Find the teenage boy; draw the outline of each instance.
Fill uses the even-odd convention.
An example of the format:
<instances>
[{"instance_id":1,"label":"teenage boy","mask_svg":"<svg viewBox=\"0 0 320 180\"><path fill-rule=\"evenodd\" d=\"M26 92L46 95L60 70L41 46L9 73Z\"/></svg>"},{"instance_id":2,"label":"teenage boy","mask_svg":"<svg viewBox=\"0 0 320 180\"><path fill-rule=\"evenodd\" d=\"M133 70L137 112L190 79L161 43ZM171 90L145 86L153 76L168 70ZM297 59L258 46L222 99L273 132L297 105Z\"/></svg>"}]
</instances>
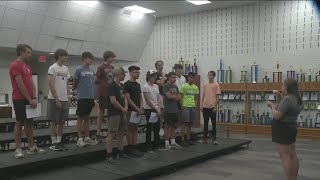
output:
<instances>
[{"instance_id":1,"label":"teenage boy","mask_svg":"<svg viewBox=\"0 0 320 180\"><path fill-rule=\"evenodd\" d=\"M183 66L180 64L176 64L174 67L175 72L177 76L176 77L176 83L175 81L176 86L180 89L186 82L186 78L182 75ZM183 105L179 103L179 117L178 121L177 126L181 126L182 122L183 124L181 117L182 119L182 111L181 106ZM180 131L179 130L176 126L176 131L175 131L176 133Z\"/></svg>"},{"instance_id":2,"label":"teenage boy","mask_svg":"<svg viewBox=\"0 0 320 180\"><path fill-rule=\"evenodd\" d=\"M96 142L101 143L103 138L101 132L101 126L104 116L105 110L107 106L107 92L109 84L111 84L113 80L113 71L114 67L112 64L113 61L116 56L112 51L105 51L103 55L104 62L97 69L95 82L98 87L99 107L99 109L97 121L97 127Z\"/></svg>"},{"instance_id":3,"label":"teenage boy","mask_svg":"<svg viewBox=\"0 0 320 180\"><path fill-rule=\"evenodd\" d=\"M95 96L94 81L94 71L90 67L94 58L91 52L82 52L82 58L83 64L77 68L74 75L74 79L73 88L77 90L77 108L76 113L78 117L77 121L77 125L78 137L77 145L81 147L88 145L95 145L98 143L89 137L89 130L90 114L95 104L94 101ZM84 131L84 140L83 135L82 131Z\"/></svg>"},{"instance_id":4,"label":"teenage boy","mask_svg":"<svg viewBox=\"0 0 320 180\"><path fill-rule=\"evenodd\" d=\"M197 86L194 84L194 80L195 74L192 72L190 72L187 77L188 81L187 83L183 85L180 89L180 93L182 98L183 112L183 121L181 127L181 135L182 141L180 145L182 146L195 145L195 144L190 138L191 127L192 127L195 118L196 110L195 112L196 102L196 95L199 94L199 90ZM187 139L185 141L185 130L186 132Z\"/></svg>"},{"instance_id":5,"label":"teenage boy","mask_svg":"<svg viewBox=\"0 0 320 180\"><path fill-rule=\"evenodd\" d=\"M69 99L70 95L69 80L70 76L69 69L64 65L68 58L68 54L66 50L62 49L57 49L54 54L56 61L57 62L50 66L48 70L48 76L49 90L47 106L47 116L50 121L51 119L51 137L52 143L49 149L56 151L64 150L63 143L62 145L61 139L63 131L64 122L68 118L69 114Z\"/></svg>"},{"instance_id":6,"label":"teenage boy","mask_svg":"<svg viewBox=\"0 0 320 180\"><path fill-rule=\"evenodd\" d=\"M160 118L161 114L160 103L160 97L158 85L155 82L157 75L155 70L151 70L146 73L146 80L147 82L143 87L142 91L144 96L145 101L144 102L144 109L146 117L147 122L146 135L146 151L150 153L153 153L155 149L156 150L160 148L160 137L159 133L160 129ZM152 122L148 121L150 120L151 113L157 113L157 118L158 118L157 122ZM153 132L154 141L152 145L151 138L151 134L153 130Z\"/></svg>"},{"instance_id":7,"label":"teenage boy","mask_svg":"<svg viewBox=\"0 0 320 180\"><path fill-rule=\"evenodd\" d=\"M176 75L173 71L168 74L168 82L163 86L164 100L164 111L165 131L165 149L167 150L174 149L182 147L176 143L175 140L175 127L178 120L179 114L178 102L181 100L178 87L175 84L176 79ZM170 146L169 138L171 138L171 144Z\"/></svg>"},{"instance_id":8,"label":"teenage boy","mask_svg":"<svg viewBox=\"0 0 320 180\"><path fill-rule=\"evenodd\" d=\"M123 147L123 140L125 132L127 129L127 123L126 116L127 118L128 105L126 97L125 97L123 84L120 82L124 80L126 71L121 67L116 67L113 71L114 80L110 85L108 89L108 113L107 111L109 117L108 122L108 130L106 146L107 151L106 164L115 164L114 159L112 155L113 141L112 139L114 134L117 134L118 158L120 159L127 158L129 157L124 154Z\"/></svg>"},{"instance_id":9,"label":"teenage boy","mask_svg":"<svg viewBox=\"0 0 320 180\"><path fill-rule=\"evenodd\" d=\"M137 142L138 131L138 127L140 122L136 123L132 123L131 124L130 119L132 112L135 112L140 115L144 114L143 109L143 99L141 91L141 87L139 83L138 84L137 79L139 79L140 71L140 67L135 66L131 66L128 68L130 75L130 79L124 83L124 91L126 98L128 102L128 112L127 117L128 123L127 138L127 142L128 146L127 147L128 151L127 155L133 157L139 157L143 156L143 153L139 152L136 146Z\"/></svg>"},{"instance_id":10,"label":"teenage boy","mask_svg":"<svg viewBox=\"0 0 320 180\"><path fill-rule=\"evenodd\" d=\"M31 67L26 64L30 60L32 48L28 45L24 44L17 44L16 50L18 58L10 64L9 71L11 81L12 89L12 99L16 117L16 121L14 129L15 143L16 148L15 153L15 158L22 158L25 156L22 152L21 146L22 126L24 125L26 135L28 143L28 147L27 154L31 154L44 153L45 151L41 149L34 145L33 136L33 129L32 131L33 123L33 118L27 118L26 111L26 105L30 105L33 109L37 107L37 98L35 85L32 78L32 72Z\"/></svg>"},{"instance_id":11,"label":"teenage boy","mask_svg":"<svg viewBox=\"0 0 320 180\"><path fill-rule=\"evenodd\" d=\"M217 109L219 101L219 95L221 94L220 87L218 83L214 81L214 79L216 75L215 71L209 71L208 74L208 82L204 84L203 91L202 101L201 110L203 112L204 124L204 135L201 142L204 144L208 143L207 138L208 140L207 134L208 136L208 128L209 118L210 118L212 125L212 134L213 140L212 138L212 143L216 145L218 144L216 136L216 117Z\"/></svg>"}]
</instances>

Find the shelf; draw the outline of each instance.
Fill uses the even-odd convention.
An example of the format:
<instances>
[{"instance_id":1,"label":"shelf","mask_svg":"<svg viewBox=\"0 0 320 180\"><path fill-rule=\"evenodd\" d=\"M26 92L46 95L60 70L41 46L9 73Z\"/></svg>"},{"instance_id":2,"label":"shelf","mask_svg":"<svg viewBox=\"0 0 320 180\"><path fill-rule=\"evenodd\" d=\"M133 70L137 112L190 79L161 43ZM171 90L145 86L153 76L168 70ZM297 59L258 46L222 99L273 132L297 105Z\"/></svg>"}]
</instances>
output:
<instances>
[{"instance_id":1,"label":"shelf","mask_svg":"<svg viewBox=\"0 0 320 180\"><path fill-rule=\"evenodd\" d=\"M218 85L220 85L220 87L221 91L223 88L223 91L228 91L241 92L246 91L247 87L246 88L247 84L245 83L223 83Z\"/></svg>"},{"instance_id":2,"label":"shelf","mask_svg":"<svg viewBox=\"0 0 320 180\"><path fill-rule=\"evenodd\" d=\"M244 133L246 133L246 126L245 124L235 123L227 123L217 122L217 125L223 126L222 131L228 131L229 129L229 132Z\"/></svg>"},{"instance_id":3,"label":"shelf","mask_svg":"<svg viewBox=\"0 0 320 180\"><path fill-rule=\"evenodd\" d=\"M217 122L218 125L234 125L243 126L246 124L242 123L229 123L221 122Z\"/></svg>"}]
</instances>

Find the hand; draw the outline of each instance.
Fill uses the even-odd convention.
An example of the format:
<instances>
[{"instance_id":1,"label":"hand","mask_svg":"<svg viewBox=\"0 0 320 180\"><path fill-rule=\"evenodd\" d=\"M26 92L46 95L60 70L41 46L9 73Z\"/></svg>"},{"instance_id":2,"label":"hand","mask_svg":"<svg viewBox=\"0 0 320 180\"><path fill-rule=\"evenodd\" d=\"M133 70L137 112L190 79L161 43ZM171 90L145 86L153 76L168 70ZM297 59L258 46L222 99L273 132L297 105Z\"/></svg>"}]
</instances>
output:
<instances>
[{"instance_id":1,"label":"hand","mask_svg":"<svg viewBox=\"0 0 320 180\"><path fill-rule=\"evenodd\" d=\"M212 110L212 112L216 113L217 112L217 108L215 107L213 107Z\"/></svg>"},{"instance_id":2,"label":"hand","mask_svg":"<svg viewBox=\"0 0 320 180\"><path fill-rule=\"evenodd\" d=\"M267 101L267 105L270 109L271 108L273 107L273 103L269 101Z\"/></svg>"},{"instance_id":3,"label":"hand","mask_svg":"<svg viewBox=\"0 0 320 180\"><path fill-rule=\"evenodd\" d=\"M165 78L166 76L166 75L163 71L161 74L162 78Z\"/></svg>"},{"instance_id":4,"label":"hand","mask_svg":"<svg viewBox=\"0 0 320 180\"><path fill-rule=\"evenodd\" d=\"M56 100L56 106L58 109L62 108L62 102L61 104L60 100Z\"/></svg>"},{"instance_id":5,"label":"hand","mask_svg":"<svg viewBox=\"0 0 320 180\"><path fill-rule=\"evenodd\" d=\"M157 109L157 113L160 118L161 116L161 110L159 109Z\"/></svg>"},{"instance_id":6,"label":"hand","mask_svg":"<svg viewBox=\"0 0 320 180\"><path fill-rule=\"evenodd\" d=\"M32 108L36 108L37 106L37 100L36 99L32 99L30 105Z\"/></svg>"},{"instance_id":7,"label":"hand","mask_svg":"<svg viewBox=\"0 0 320 180\"><path fill-rule=\"evenodd\" d=\"M141 115L142 114L144 114L144 110L143 112L142 109L138 109L137 112L137 113Z\"/></svg>"},{"instance_id":8,"label":"hand","mask_svg":"<svg viewBox=\"0 0 320 180\"><path fill-rule=\"evenodd\" d=\"M127 108L122 108L122 112L124 115L127 114Z\"/></svg>"}]
</instances>

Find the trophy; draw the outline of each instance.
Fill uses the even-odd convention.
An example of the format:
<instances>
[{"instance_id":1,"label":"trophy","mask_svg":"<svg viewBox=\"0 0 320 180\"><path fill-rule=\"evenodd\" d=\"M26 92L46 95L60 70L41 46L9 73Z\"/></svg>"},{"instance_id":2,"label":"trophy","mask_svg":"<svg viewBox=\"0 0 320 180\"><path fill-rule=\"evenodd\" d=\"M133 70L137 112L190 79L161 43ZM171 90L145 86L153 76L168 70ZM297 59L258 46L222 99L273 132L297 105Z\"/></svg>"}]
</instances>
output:
<instances>
[{"instance_id":1,"label":"trophy","mask_svg":"<svg viewBox=\"0 0 320 180\"><path fill-rule=\"evenodd\" d=\"M184 60L183 62L182 58L181 56L180 61L177 62L181 65L182 65L183 69L181 73L182 74L184 74L185 69L184 68Z\"/></svg>"},{"instance_id":2,"label":"trophy","mask_svg":"<svg viewBox=\"0 0 320 180\"><path fill-rule=\"evenodd\" d=\"M306 78L305 75L307 75L303 72L303 68L301 66L300 68L300 80L301 82L305 82Z\"/></svg>"},{"instance_id":3,"label":"trophy","mask_svg":"<svg viewBox=\"0 0 320 180\"><path fill-rule=\"evenodd\" d=\"M196 63L196 56L195 54L194 61L194 65L192 67L192 72L196 74L198 73L198 67Z\"/></svg>"},{"instance_id":4,"label":"trophy","mask_svg":"<svg viewBox=\"0 0 320 180\"><path fill-rule=\"evenodd\" d=\"M257 83L258 77L258 65L256 65L256 61L254 59L253 64L252 66L251 64L251 82L253 83Z\"/></svg>"},{"instance_id":5,"label":"trophy","mask_svg":"<svg viewBox=\"0 0 320 180\"><path fill-rule=\"evenodd\" d=\"M228 66L228 70L226 70L226 83L232 83L232 71L230 67L231 66Z\"/></svg>"},{"instance_id":6,"label":"trophy","mask_svg":"<svg viewBox=\"0 0 320 180\"><path fill-rule=\"evenodd\" d=\"M222 59L220 59L219 66L220 69L218 71L218 83L224 83L224 71L223 66Z\"/></svg>"},{"instance_id":7,"label":"trophy","mask_svg":"<svg viewBox=\"0 0 320 180\"><path fill-rule=\"evenodd\" d=\"M315 76L315 80L316 82L320 81L320 71L318 71Z\"/></svg>"},{"instance_id":8,"label":"trophy","mask_svg":"<svg viewBox=\"0 0 320 180\"><path fill-rule=\"evenodd\" d=\"M243 70L241 72L241 76L240 83L246 83L247 81L247 71L245 69L245 65L243 65Z\"/></svg>"},{"instance_id":9,"label":"trophy","mask_svg":"<svg viewBox=\"0 0 320 180\"><path fill-rule=\"evenodd\" d=\"M293 67L294 66L290 65L290 69L291 70L287 71L287 78L295 78L295 70L294 72Z\"/></svg>"},{"instance_id":10,"label":"trophy","mask_svg":"<svg viewBox=\"0 0 320 180\"><path fill-rule=\"evenodd\" d=\"M311 82L312 80L312 73L311 69L309 69L308 78L308 82Z\"/></svg>"},{"instance_id":11,"label":"trophy","mask_svg":"<svg viewBox=\"0 0 320 180\"><path fill-rule=\"evenodd\" d=\"M263 79L263 83L269 83L269 78L267 76L267 71L265 71L265 73L263 74L265 74Z\"/></svg>"},{"instance_id":12,"label":"trophy","mask_svg":"<svg viewBox=\"0 0 320 180\"><path fill-rule=\"evenodd\" d=\"M277 61L277 72L273 72L273 82L282 82L282 72L279 71L279 61Z\"/></svg>"}]
</instances>

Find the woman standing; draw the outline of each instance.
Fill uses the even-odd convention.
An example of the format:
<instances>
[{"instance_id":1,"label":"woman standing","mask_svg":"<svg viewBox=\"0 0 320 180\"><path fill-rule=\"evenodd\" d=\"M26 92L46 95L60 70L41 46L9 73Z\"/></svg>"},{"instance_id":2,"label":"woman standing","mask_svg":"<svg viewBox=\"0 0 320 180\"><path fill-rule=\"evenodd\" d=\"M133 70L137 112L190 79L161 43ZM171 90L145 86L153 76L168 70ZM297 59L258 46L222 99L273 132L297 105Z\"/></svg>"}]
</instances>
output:
<instances>
[{"instance_id":1,"label":"woman standing","mask_svg":"<svg viewBox=\"0 0 320 180\"><path fill-rule=\"evenodd\" d=\"M297 81L291 78L287 78L284 82L282 86L282 91L285 96L283 98L279 91L274 90L273 93L274 93L279 104L275 105L269 101L267 102L267 106L271 108L273 117L272 126L272 141L277 143L277 147L283 166L285 175L287 180L296 180L297 178L299 167L299 160L298 160L295 148L295 144L297 132L297 118L299 114L303 108L302 98L300 96L298 89L298 85Z\"/></svg>"}]
</instances>

